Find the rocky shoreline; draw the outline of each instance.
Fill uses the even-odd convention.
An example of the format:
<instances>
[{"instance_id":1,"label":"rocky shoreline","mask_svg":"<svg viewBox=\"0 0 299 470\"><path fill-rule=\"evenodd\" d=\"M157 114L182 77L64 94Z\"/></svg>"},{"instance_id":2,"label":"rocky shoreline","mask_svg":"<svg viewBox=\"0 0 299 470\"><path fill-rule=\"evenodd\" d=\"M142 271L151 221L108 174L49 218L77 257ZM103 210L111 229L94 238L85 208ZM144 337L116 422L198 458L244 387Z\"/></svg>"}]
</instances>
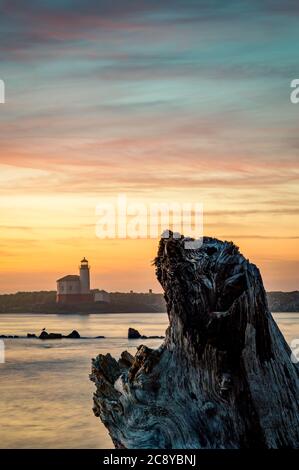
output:
<instances>
[{"instance_id":1,"label":"rocky shoreline","mask_svg":"<svg viewBox=\"0 0 299 470\"><path fill-rule=\"evenodd\" d=\"M159 336L155 335L153 336L149 336L141 335L138 330L137 330L133 328L129 328L128 331L128 339L163 339L166 337L164 336Z\"/></svg>"},{"instance_id":2,"label":"rocky shoreline","mask_svg":"<svg viewBox=\"0 0 299 470\"><path fill-rule=\"evenodd\" d=\"M109 293L112 300L110 303L104 302L88 303L80 305L69 305L57 304L55 301L55 292L49 292L54 299L50 302L39 302L39 293L28 293L21 294L21 293L5 295L0 295L0 314L16 314L21 315L25 314L70 315L111 314L133 313L131 314L162 313L166 312L166 305L163 294L149 294L135 293L131 294L125 293ZM285 292L266 292L269 309L272 313L282 312L295 313L299 313L299 291ZM33 296L35 300L29 303L27 297ZM152 297L155 303L149 303Z\"/></svg>"},{"instance_id":3,"label":"rocky shoreline","mask_svg":"<svg viewBox=\"0 0 299 470\"><path fill-rule=\"evenodd\" d=\"M46 340L69 339L102 339L106 338L105 336L87 337L81 336L77 330L73 330L70 334L64 335L61 333L56 333L50 332L49 334L46 330L42 330L42 331L38 336L34 333L29 333L25 336L17 335L0 335L0 339L33 339ZM149 336L141 335L138 330L133 328L129 328L127 338L130 339L164 339L164 336L159 336L155 335L153 336Z\"/></svg>"},{"instance_id":4,"label":"rocky shoreline","mask_svg":"<svg viewBox=\"0 0 299 470\"><path fill-rule=\"evenodd\" d=\"M84 337L80 335L78 331L74 330L69 334L68 335L64 335L60 333L49 333L45 330L41 330L43 331L38 335L34 333L29 333L28 332L26 336L14 335L0 335L0 339L33 339L46 340L67 339L100 339L105 338L105 336L89 337Z\"/></svg>"}]
</instances>

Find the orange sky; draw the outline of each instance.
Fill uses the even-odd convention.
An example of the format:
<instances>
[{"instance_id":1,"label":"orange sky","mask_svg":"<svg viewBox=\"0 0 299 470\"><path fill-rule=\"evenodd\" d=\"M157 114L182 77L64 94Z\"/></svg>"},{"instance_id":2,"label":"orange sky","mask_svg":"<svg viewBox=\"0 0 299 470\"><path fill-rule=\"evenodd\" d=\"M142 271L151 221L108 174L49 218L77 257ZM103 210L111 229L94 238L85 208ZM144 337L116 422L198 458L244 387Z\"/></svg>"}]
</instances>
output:
<instances>
[{"instance_id":1,"label":"orange sky","mask_svg":"<svg viewBox=\"0 0 299 470\"><path fill-rule=\"evenodd\" d=\"M158 202L204 202L204 234L234 241L248 258L261 268L266 287L270 290L295 290L298 285L298 270L299 256L298 243L299 223L297 215L298 185L292 180L299 172L295 166L270 168L263 164L253 166L248 162L235 160L228 164L221 165L215 157L209 161L197 159L186 161L171 159L171 175L167 176L167 166L155 161L131 161L127 158L121 158L116 170L115 162L111 161L102 167L85 165L79 167L64 163L65 157L80 149L83 155L88 155L90 144L85 142L64 148L64 160L51 163L51 155L38 159L35 154L36 150L30 141L31 160L22 142L22 150L14 148L14 162L2 163L0 176L1 188L1 292L13 292L19 290L55 289L55 280L64 274L77 272L79 260L84 256L88 258L92 267L92 287L123 291L136 290L159 289L151 262L155 256L158 240L99 240L95 233L97 218L95 211L97 203L104 200L116 201L118 191L125 191L129 201ZM283 170L288 177L284 183L279 176ZM131 148L125 145L119 153L124 154ZM102 152L101 142L92 150ZM157 181L157 168L163 183ZM144 176L143 183L137 181Z\"/></svg>"}]
</instances>

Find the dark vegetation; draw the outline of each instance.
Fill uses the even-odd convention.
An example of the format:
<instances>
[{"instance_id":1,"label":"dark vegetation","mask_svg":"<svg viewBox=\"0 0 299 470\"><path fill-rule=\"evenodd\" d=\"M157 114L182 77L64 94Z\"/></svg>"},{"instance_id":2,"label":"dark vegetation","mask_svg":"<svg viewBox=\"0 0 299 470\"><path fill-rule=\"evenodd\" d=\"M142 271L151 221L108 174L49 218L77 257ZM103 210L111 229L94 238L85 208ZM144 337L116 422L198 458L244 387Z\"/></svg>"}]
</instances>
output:
<instances>
[{"instance_id":1,"label":"dark vegetation","mask_svg":"<svg viewBox=\"0 0 299 470\"><path fill-rule=\"evenodd\" d=\"M0 295L0 313L72 313L76 312L81 313L138 313L165 312L166 310L163 294L133 293L119 293L121 292L110 293L110 303L103 302L89 303L77 305L60 305L56 304L56 291L40 291L38 292L18 292L14 294L8 294ZM267 294L269 305L269 309L273 312L299 312L299 290L292 292L270 292Z\"/></svg>"},{"instance_id":2,"label":"dark vegetation","mask_svg":"<svg viewBox=\"0 0 299 470\"><path fill-rule=\"evenodd\" d=\"M88 303L73 305L62 305L56 303L56 291L42 291L40 292L20 292L13 294L0 295L0 313L79 313L142 313L161 312L166 311L165 303L162 294L134 293L110 293L110 303L102 302Z\"/></svg>"}]
</instances>

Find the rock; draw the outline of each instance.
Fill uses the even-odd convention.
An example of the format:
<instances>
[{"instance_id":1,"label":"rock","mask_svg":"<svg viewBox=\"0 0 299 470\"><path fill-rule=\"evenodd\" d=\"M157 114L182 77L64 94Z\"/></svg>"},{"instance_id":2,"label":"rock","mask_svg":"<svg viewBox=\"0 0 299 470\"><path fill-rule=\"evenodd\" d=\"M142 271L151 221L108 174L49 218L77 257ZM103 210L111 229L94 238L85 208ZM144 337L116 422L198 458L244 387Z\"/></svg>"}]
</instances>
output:
<instances>
[{"instance_id":1,"label":"rock","mask_svg":"<svg viewBox=\"0 0 299 470\"><path fill-rule=\"evenodd\" d=\"M137 330L133 328L129 328L128 331L128 339L164 339L164 336L149 336L141 335L138 330Z\"/></svg>"},{"instance_id":2,"label":"rock","mask_svg":"<svg viewBox=\"0 0 299 470\"><path fill-rule=\"evenodd\" d=\"M36 334L33 334L27 333L27 338L37 338Z\"/></svg>"},{"instance_id":3,"label":"rock","mask_svg":"<svg viewBox=\"0 0 299 470\"><path fill-rule=\"evenodd\" d=\"M159 336L153 335L155 336L142 336L143 339L165 339L165 336Z\"/></svg>"},{"instance_id":4,"label":"rock","mask_svg":"<svg viewBox=\"0 0 299 470\"><path fill-rule=\"evenodd\" d=\"M47 332L43 330L40 335L39 338L40 339L46 340L57 339L67 338L70 339L79 339L80 337L80 333L79 335L78 331L74 330L69 334L70 335L64 336L60 333L47 333ZM27 334L27 337L31 337L33 336L28 336Z\"/></svg>"},{"instance_id":5,"label":"rock","mask_svg":"<svg viewBox=\"0 0 299 470\"><path fill-rule=\"evenodd\" d=\"M46 331L42 331L39 337L39 339L45 340L62 339L62 334L58 333L47 333Z\"/></svg>"},{"instance_id":6,"label":"rock","mask_svg":"<svg viewBox=\"0 0 299 470\"><path fill-rule=\"evenodd\" d=\"M140 345L134 358L125 360L125 352L118 361L110 357L99 355L92 363L91 380L95 382L94 412L102 421L109 431L115 447L135 449L142 448L184 449L197 448L213 449L248 448L299 448L299 412L298 365L291 362L291 351L275 323L269 310L261 276L257 267L244 258L233 243L205 237L202 246L195 250L185 249L184 238L171 238L161 239L155 263L157 277L164 290L169 319L169 324L163 344L155 350Z\"/></svg>"},{"instance_id":7,"label":"rock","mask_svg":"<svg viewBox=\"0 0 299 470\"><path fill-rule=\"evenodd\" d=\"M62 334L58 333L49 333L48 338L49 339L61 339L63 338Z\"/></svg>"},{"instance_id":8,"label":"rock","mask_svg":"<svg viewBox=\"0 0 299 470\"><path fill-rule=\"evenodd\" d=\"M0 335L0 338L5 339L16 339L20 337L17 335Z\"/></svg>"},{"instance_id":9,"label":"rock","mask_svg":"<svg viewBox=\"0 0 299 470\"><path fill-rule=\"evenodd\" d=\"M49 333L49 339L62 339L63 337L63 335L59 333Z\"/></svg>"},{"instance_id":10,"label":"rock","mask_svg":"<svg viewBox=\"0 0 299 470\"><path fill-rule=\"evenodd\" d=\"M140 339L141 337L140 333L138 332L139 331L133 328L129 328L128 331L128 339Z\"/></svg>"},{"instance_id":11,"label":"rock","mask_svg":"<svg viewBox=\"0 0 299 470\"><path fill-rule=\"evenodd\" d=\"M65 337L67 338L78 339L80 338L80 334L77 332L79 331L73 330L70 334Z\"/></svg>"},{"instance_id":12,"label":"rock","mask_svg":"<svg viewBox=\"0 0 299 470\"><path fill-rule=\"evenodd\" d=\"M48 339L49 335L46 331L42 331L39 337L39 339Z\"/></svg>"}]
</instances>

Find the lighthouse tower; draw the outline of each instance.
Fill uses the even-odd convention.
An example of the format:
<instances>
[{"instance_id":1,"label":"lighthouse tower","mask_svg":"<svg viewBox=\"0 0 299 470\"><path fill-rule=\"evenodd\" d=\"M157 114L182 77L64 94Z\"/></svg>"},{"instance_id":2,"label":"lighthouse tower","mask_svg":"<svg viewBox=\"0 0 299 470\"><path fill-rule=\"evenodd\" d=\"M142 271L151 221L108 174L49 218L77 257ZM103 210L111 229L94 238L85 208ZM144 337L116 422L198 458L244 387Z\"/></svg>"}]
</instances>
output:
<instances>
[{"instance_id":1,"label":"lighthouse tower","mask_svg":"<svg viewBox=\"0 0 299 470\"><path fill-rule=\"evenodd\" d=\"M88 264L88 260L84 257L81 261L80 270L80 278L81 290L81 294L90 294L90 268Z\"/></svg>"}]
</instances>

